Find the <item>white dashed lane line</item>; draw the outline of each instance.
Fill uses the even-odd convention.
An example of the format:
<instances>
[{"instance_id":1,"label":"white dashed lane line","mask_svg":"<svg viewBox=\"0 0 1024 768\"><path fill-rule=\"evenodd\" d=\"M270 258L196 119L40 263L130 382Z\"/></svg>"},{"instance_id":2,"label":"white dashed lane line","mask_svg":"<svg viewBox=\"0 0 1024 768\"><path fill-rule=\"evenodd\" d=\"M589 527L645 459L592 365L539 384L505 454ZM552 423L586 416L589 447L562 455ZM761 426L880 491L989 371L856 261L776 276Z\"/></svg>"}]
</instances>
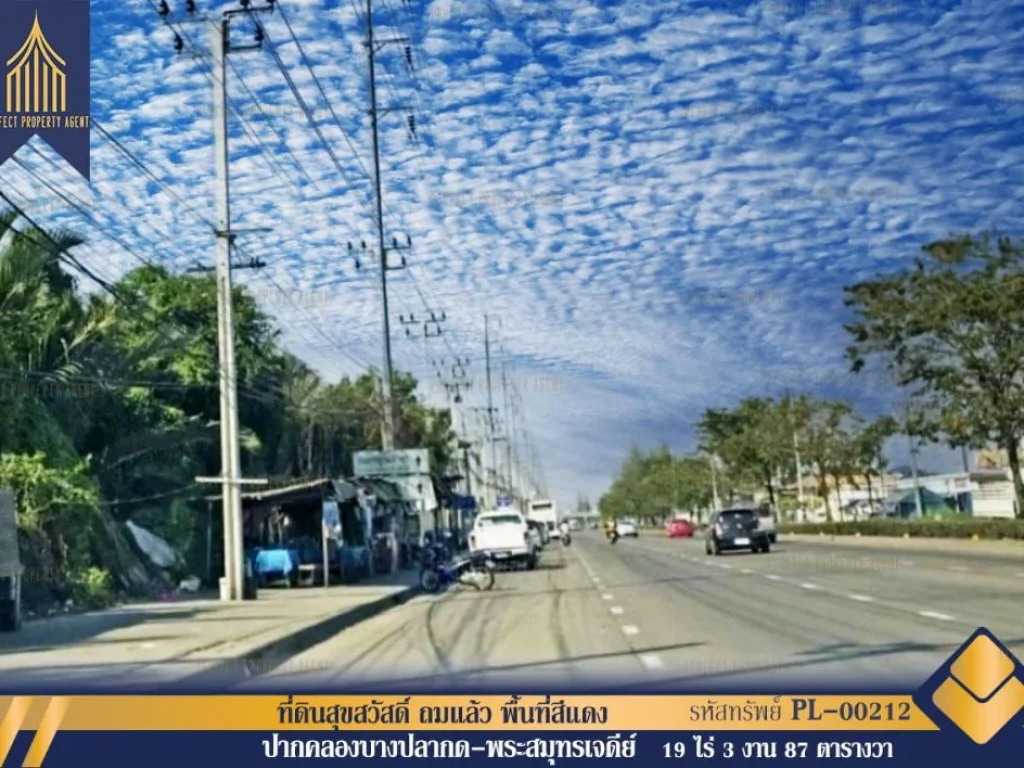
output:
<instances>
[{"instance_id":1,"label":"white dashed lane line","mask_svg":"<svg viewBox=\"0 0 1024 768\"><path fill-rule=\"evenodd\" d=\"M860 602L873 602L874 598L866 595L856 594L851 594L847 596L853 600Z\"/></svg>"},{"instance_id":2,"label":"white dashed lane line","mask_svg":"<svg viewBox=\"0 0 1024 768\"><path fill-rule=\"evenodd\" d=\"M640 662L646 669L651 670L662 669L664 665L660 657L655 654L641 654L639 657Z\"/></svg>"},{"instance_id":3,"label":"white dashed lane line","mask_svg":"<svg viewBox=\"0 0 1024 768\"><path fill-rule=\"evenodd\" d=\"M947 614L931 611L918 611L918 615L928 618L944 621L953 621L955 618Z\"/></svg>"},{"instance_id":4,"label":"white dashed lane line","mask_svg":"<svg viewBox=\"0 0 1024 768\"><path fill-rule=\"evenodd\" d=\"M623 608L618 606L614 606L610 608L610 612L614 615L622 615L624 612Z\"/></svg>"},{"instance_id":5,"label":"white dashed lane line","mask_svg":"<svg viewBox=\"0 0 1024 768\"><path fill-rule=\"evenodd\" d=\"M606 601L610 601L614 599L614 596L610 594L602 594L602 599Z\"/></svg>"},{"instance_id":6,"label":"white dashed lane line","mask_svg":"<svg viewBox=\"0 0 1024 768\"><path fill-rule=\"evenodd\" d=\"M807 590L817 590L820 588L815 584L806 582L800 584L801 587Z\"/></svg>"},{"instance_id":7,"label":"white dashed lane line","mask_svg":"<svg viewBox=\"0 0 1024 768\"><path fill-rule=\"evenodd\" d=\"M780 576L773 574L765 574L766 578L772 581L780 581L782 580Z\"/></svg>"},{"instance_id":8,"label":"white dashed lane line","mask_svg":"<svg viewBox=\"0 0 1024 768\"><path fill-rule=\"evenodd\" d=\"M621 630L628 636L634 636L640 633L639 628L633 625L624 625Z\"/></svg>"}]
</instances>

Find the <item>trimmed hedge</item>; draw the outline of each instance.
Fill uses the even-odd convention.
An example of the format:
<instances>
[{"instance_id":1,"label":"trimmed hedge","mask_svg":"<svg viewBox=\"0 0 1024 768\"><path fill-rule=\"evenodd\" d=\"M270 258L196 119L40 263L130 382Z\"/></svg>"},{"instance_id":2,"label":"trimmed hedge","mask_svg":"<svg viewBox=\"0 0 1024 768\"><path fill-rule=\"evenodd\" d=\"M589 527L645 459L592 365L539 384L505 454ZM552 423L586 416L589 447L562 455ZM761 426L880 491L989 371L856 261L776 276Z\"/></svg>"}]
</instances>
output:
<instances>
[{"instance_id":1,"label":"trimmed hedge","mask_svg":"<svg viewBox=\"0 0 1024 768\"><path fill-rule=\"evenodd\" d=\"M848 522L785 524L779 526L779 532L802 534L853 535L899 537L905 536L929 538L974 538L991 540L1008 539L1024 540L1024 519L982 519L967 517L947 517L942 519L902 520L879 518Z\"/></svg>"}]
</instances>

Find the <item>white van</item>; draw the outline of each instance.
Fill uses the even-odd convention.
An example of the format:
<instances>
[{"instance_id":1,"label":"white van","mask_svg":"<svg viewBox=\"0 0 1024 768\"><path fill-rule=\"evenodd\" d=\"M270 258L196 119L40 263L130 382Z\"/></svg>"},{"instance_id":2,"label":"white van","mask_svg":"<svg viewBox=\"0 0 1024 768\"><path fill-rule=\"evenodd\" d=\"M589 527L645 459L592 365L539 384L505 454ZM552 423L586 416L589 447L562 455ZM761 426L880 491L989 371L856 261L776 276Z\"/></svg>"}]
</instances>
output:
<instances>
[{"instance_id":1,"label":"white van","mask_svg":"<svg viewBox=\"0 0 1024 768\"><path fill-rule=\"evenodd\" d=\"M544 525L547 530L550 539L554 539L559 537L558 529L559 519L557 509L555 503L549 500L535 500L529 502L527 516L528 519Z\"/></svg>"}]
</instances>

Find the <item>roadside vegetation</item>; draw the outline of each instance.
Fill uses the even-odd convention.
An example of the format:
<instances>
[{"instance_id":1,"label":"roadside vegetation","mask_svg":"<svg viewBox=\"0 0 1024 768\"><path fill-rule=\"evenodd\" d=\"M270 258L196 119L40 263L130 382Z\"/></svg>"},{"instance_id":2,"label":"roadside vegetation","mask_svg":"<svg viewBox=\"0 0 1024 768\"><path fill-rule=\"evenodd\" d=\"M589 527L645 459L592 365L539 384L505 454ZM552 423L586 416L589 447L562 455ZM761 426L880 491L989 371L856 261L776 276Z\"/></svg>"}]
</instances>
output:
<instances>
[{"instance_id":1,"label":"roadside vegetation","mask_svg":"<svg viewBox=\"0 0 1024 768\"><path fill-rule=\"evenodd\" d=\"M83 295L68 265L68 249L83 243L73 232L15 231L16 213L0 213L0 449L0 487L12 488L18 504L21 556L26 571L25 598L28 608L54 602L99 607L109 602L115 592L147 594L188 573L200 573L206 546L200 531L201 495L220 492L193 479L219 474L219 405L216 289L213 275L175 275L158 266L139 266L94 295ZM243 473L278 483L314 477L340 477L350 472L352 452L380 447L380 413L373 374L329 382L281 348L280 333L246 288L235 286L234 305ZM429 446L434 463L442 472L454 452L450 412L428 408L415 397L416 381L408 374L396 374L396 446ZM129 519L166 539L181 556L180 574L157 571L137 551L122 525Z\"/></svg>"},{"instance_id":2,"label":"roadside vegetation","mask_svg":"<svg viewBox=\"0 0 1024 768\"><path fill-rule=\"evenodd\" d=\"M872 417L859 413L851 402L804 393L748 398L730 407L707 408L695 429L699 437L698 453L676 457L665 446L648 453L633 447L610 491L598 502L602 516L662 519L675 510L690 511L697 520L712 504L715 491L724 503L763 494L785 521L796 503L778 491L797 484L796 452L801 459L806 495L816 497L828 521L820 526L801 526L800 530L888 535L980 536L986 538L1019 538L1024 518L1024 486L1019 449L1024 432L1024 244L991 233L958 236L926 245L899 270L845 288L850 317L846 327L852 342L846 352L852 377L883 369L887 399L902 404L891 413ZM946 520L907 522L890 520L842 521L842 510L831 509L830 491L843 484L866 490L869 501L881 501L880 479L888 468L883 446L895 435L910 436L917 445L929 443L973 449L996 447L1006 452L1017 500L1017 521Z\"/></svg>"}]
</instances>

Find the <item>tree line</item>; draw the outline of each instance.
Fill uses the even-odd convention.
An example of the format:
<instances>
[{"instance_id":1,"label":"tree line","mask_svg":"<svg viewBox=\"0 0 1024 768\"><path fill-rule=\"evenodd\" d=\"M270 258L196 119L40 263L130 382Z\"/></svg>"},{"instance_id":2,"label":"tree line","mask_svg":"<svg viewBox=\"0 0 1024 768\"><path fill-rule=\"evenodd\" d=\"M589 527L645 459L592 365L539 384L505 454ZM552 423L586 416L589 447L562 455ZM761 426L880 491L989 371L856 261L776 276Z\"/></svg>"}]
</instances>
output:
<instances>
[{"instance_id":1,"label":"tree line","mask_svg":"<svg viewBox=\"0 0 1024 768\"><path fill-rule=\"evenodd\" d=\"M844 287L849 317L844 327L851 341L845 353L852 374L877 381L879 365L903 405L897 414L867 419L849 401L816 397L813 393L747 398L730 408L708 408L695 426L699 453L678 458L665 447L648 452L634 447L598 507L605 516L661 517L674 510L703 510L712 506L716 489L723 500L763 490L770 504L780 508L779 488L796 484L796 453L815 480L813 489L832 520L830 489L845 483L866 488L872 497L887 466L883 450L887 439L901 433L920 442L975 449L995 446L1005 452L1015 493L1017 517L1024 517L1024 482L1021 477L1020 446L1024 430L1024 242L986 231L978 235L962 234L927 244L896 271Z\"/></svg>"},{"instance_id":2,"label":"tree line","mask_svg":"<svg viewBox=\"0 0 1024 768\"><path fill-rule=\"evenodd\" d=\"M0 486L12 489L17 497L22 555L27 572L49 574L52 588L67 591L112 579L115 586L140 588L147 579L111 538L118 522L130 519L162 536L184 554L206 551L196 533L198 496L219 493L217 488L195 485L195 478L219 473L219 375L216 282L211 274L175 274L149 263L127 272L102 294L83 296L66 266L68 250L84 242L72 232L15 231L16 212L0 212ZM281 332L244 286L234 286L234 310L243 474L286 482L289 478L338 477L350 474L353 452L380 448L381 411L374 373L329 382L281 347ZM415 378L399 371L394 380L396 447L428 447L437 470L444 472L454 452L450 412L431 408L417 400Z\"/></svg>"}]
</instances>

